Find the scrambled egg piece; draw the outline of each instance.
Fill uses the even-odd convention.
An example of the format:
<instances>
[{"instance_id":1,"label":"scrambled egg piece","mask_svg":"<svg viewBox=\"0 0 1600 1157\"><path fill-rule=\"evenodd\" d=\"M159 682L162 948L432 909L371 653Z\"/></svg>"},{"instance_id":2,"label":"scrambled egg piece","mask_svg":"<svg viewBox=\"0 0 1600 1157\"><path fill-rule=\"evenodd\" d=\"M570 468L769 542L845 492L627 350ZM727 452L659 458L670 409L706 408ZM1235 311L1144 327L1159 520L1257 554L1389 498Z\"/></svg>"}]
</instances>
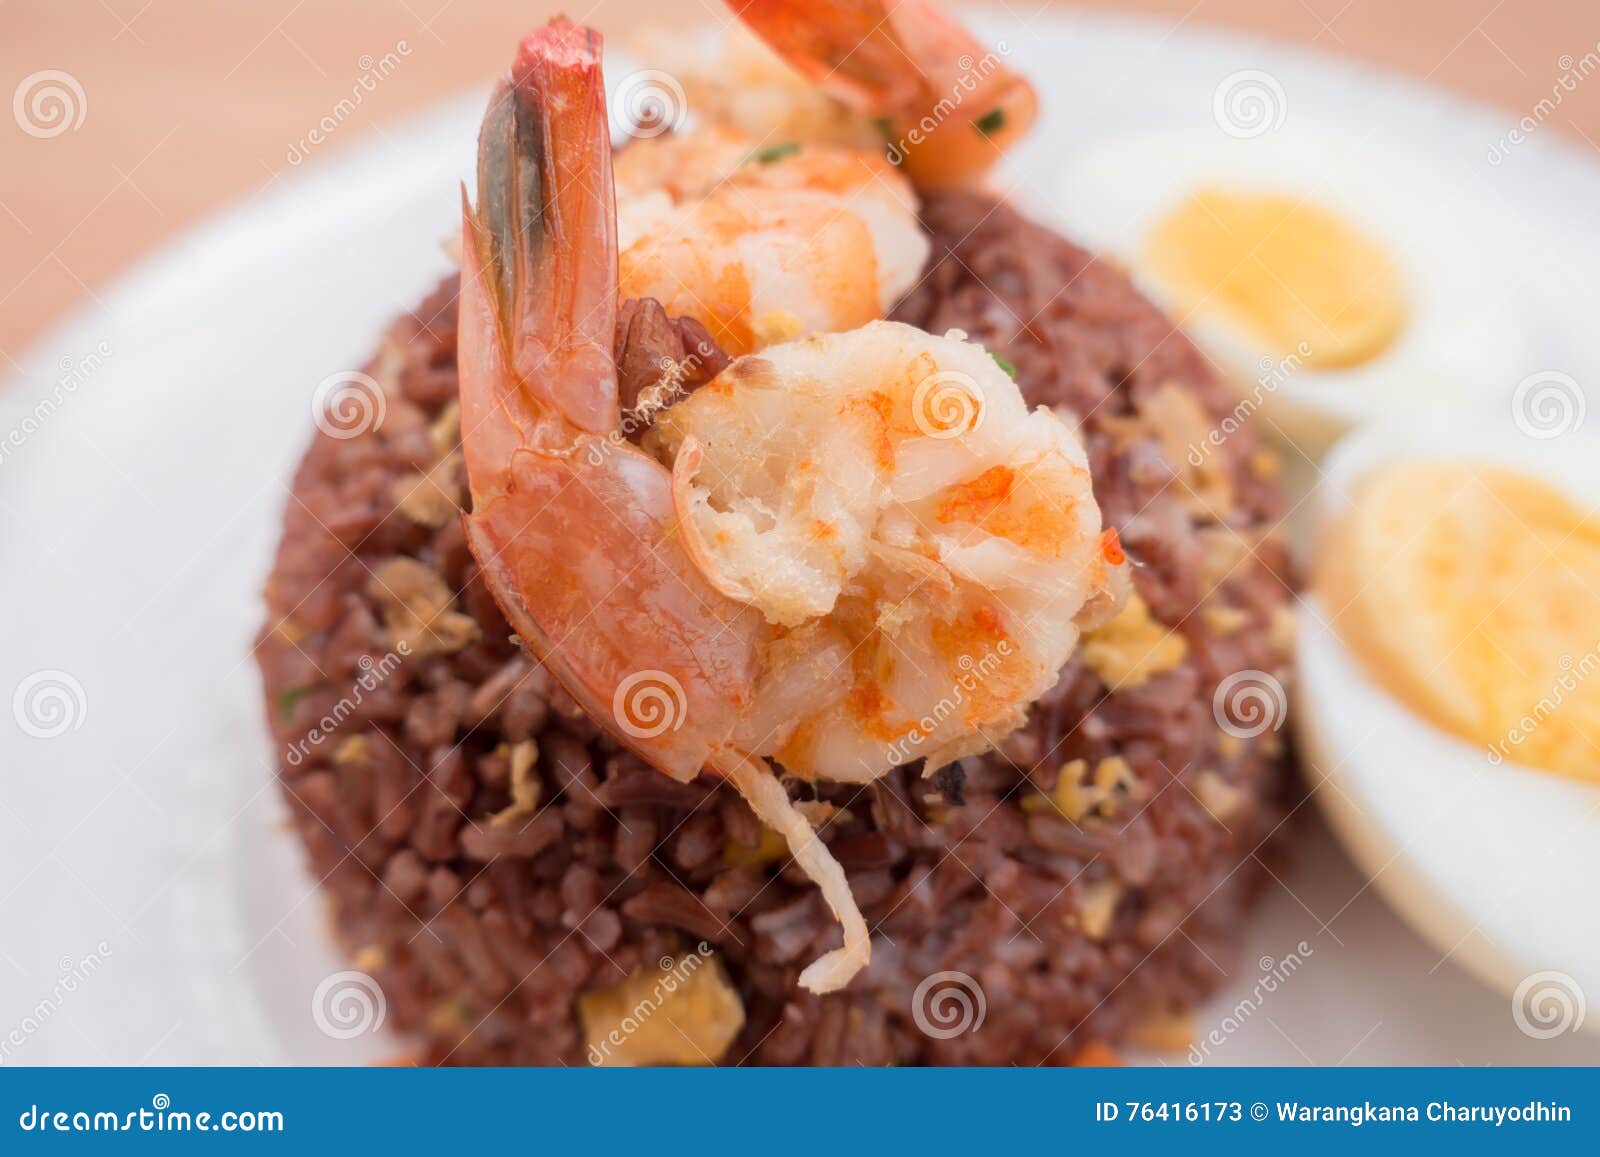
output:
<instances>
[{"instance_id":1,"label":"scrambled egg piece","mask_svg":"<svg viewBox=\"0 0 1600 1157\"><path fill-rule=\"evenodd\" d=\"M1077 918L1079 926L1085 935L1094 940L1101 940L1108 932L1117 907L1124 893L1123 885L1115 878L1088 883L1082 886L1077 906Z\"/></svg>"},{"instance_id":2,"label":"scrambled egg piece","mask_svg":"<svg viewBox=\"0 0 1600 1157\"><path fill-rule=\"evenodd\" d=\"M1088 769L1087 761L1081 758L1068 761L1059 768L1057 782L1052 794L1023 797L1021 804L1023 810L1032 814L1049 814L1052 810L1073 823L1079 822L1097 808L1101 816L1108 817L1115 814L1123 800L1132 790L1136 782L1131 768L1122 756L1112 756L1100 760L1094 768L1093 782L1085 782L1085 773Z\"/></svg>"},{"instance_id":3,"label":"scrambled egg piece","mask_svg":"<svg viewBox=\"0 0 1600 1157\"><path fill-rule=\"evenodd\" d=\"M454 600L449 588L439 574L415 559L399 556L380 563L367 583L367 594L379 604L391 643L404 654L420 656L455 653L480 636L479 626L470 616L449 609Z\"/></svg>"},{"instance_id":4,"label":"scrambled egg piece","mask_svg":"<svg viewBox=\"0 0 1600 1157\"><path fill-rule=\"evenodd\" d=\"M463 460L461 453L453 453L442 459L427 471L413 473L395 480L391 488L391 498L400 513L418 524L437 529L460 514L460 466Z\"/></svg>"},{"instance_id":5,"label":"scrambled egg piece","mask_svg":"<svg viewBox=\"0 0 1600 1157\"><path fill-rule=\"evenodd\" d=\"M1247 793L1227 782L1214 770L1204 769L1198 777L1194 789L1194 794L1209 814L1220 823L1225 824L1227 820L1244 808L1250 802ZM1228 736L1224 736L1238 742L1236 737Z\"/></svg>"},{"instance_id":6,"label":"scrambled egg piece","mask_svg":"<svg viewBox=\"0 0 1600 1157\"><path fill-rule=\"evenodd\" d=\"M764 866L786 858L789 854L787 843L781 834L769 828L763 828L759 843L753 848L731 841L723 849L723 861L731 866Z\"/></svg>"},{"instance_id":7,"label":"scrambled egg piece","mask_svg":"<svg viewBox=\"0 0 1600 1157\"><path fill-rule=\"evenodd\" d=\"M1232 482L1222 456L1204 451L1217 424L1192 390L1175 383L1167 383L1155 390L1139 404L1140 416L1156 438L1163 457L1172 468L1184 488L1179 498L1195 513L1213 520L1224 520L1233 506Z\"/></svg>"},{"instance_id":8,"label":"scrambled egg piece","mask_svg":"<svg viewBox=\"0 0 1600 1157\"><path fill-rule=\"evenodd\" d=\"M1187 644L1183 637L1155 619L1138 593L1134 591L1119 613L1106 624L1085 636L1082 647L1085 664L1112 690L1139 686L1152 677L1178 665L1187 656Z\"/></svg>"},{"instance_id":9,"label":"scrambled egg piece","mask_svg":"<svg viewBox=\"0 0 1600 1157\"><path fill-rule=\"evenodd\" d=\"M706 1065L717 1063L744 1025L743 1004L716 957L701 952L663 958L657 965L637 970L616 987L579 996L578 1006L587 1041L589 1062L595 1066Z\"/></svg>"}]
</instances>

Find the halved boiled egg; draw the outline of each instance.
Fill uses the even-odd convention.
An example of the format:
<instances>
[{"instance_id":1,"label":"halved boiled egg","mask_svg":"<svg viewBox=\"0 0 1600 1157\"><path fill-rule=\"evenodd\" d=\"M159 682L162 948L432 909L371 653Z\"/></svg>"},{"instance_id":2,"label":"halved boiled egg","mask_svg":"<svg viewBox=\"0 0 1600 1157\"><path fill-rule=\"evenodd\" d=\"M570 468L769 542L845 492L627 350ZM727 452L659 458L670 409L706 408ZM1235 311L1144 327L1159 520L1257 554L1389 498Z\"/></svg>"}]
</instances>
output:
<instances>
[{"instance_id":1,"label":"halved boiled egg","mask_svg":"<svg viewBox=\"0 0 1600 1157\"><path fill-rule=\"evenodd\" d=\"M1600 999L1600 909L1593 892L1600 875L1600 469L1600 440L1576 433L1537 441L1512 427L1373 426L1342 441L1325 462L1308 594L1299 633L1298 734L1307 775L1336 831L1379 889L1440 951L1508 992L1519 992L1536 974L1555 973L1582 998Z\"/></svg>"},{"instance_id":2,"label":"halved boiled egg","mask_svg":"<svg viewBox=\"0 0 1600 1157\"><path fill-rule=\"evenodd\" d=\"M1479 239L1495 228L1461 187L1439 187L1402 158L1312 131L1292 136L1287 128L1255 139L1159 134L1122 139L1086 153L1067 167L1056 207L1070 235L1128 268L1139 283L1219 365L1247 401L1311 456L1357 422L1409 414L1454 414L1501 405L1524 371L1525 328Z\"/></svg>"}]
</instances>

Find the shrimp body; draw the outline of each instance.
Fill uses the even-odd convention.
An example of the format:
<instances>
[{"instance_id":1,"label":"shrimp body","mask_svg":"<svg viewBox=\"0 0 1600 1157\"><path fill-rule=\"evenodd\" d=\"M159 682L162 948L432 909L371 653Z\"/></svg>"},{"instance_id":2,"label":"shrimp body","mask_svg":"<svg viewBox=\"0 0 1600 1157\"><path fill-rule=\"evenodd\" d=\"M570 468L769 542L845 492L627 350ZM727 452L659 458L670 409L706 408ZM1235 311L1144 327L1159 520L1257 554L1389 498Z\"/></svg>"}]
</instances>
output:
<instances>
[{"instance_id":1,"label":"shrimp body","mask_svg":"<svg viewBox=\"0 0 1600 1157\"><path fill-rule=\"evenodd\" d=\"M991 51L927 0L729 0L729 8L794 70L877 128L888 144L889 155L920 187L943 188L969 185L979 178L1028 130L1037 114L1037 98L1030 84L1003 63L1004 44ZM766 103L788 99L799 108L814 108L814 102L797 94L793 85L768 85ZM723 104L737 108L747 100L734 91ZM818 119L837 138L832 116Z\"/></svg>"},{"instance_id":2,"label":"shrimp body","mask_svg":"<svg viewBox=\"0 0 1600 1157\"><path fill-rule=\"evenodd\" d=\"M938 338L899 323L876 322L849 333L814 336L735 361L718 378L663 414L650 441L673 465L675 509L685 546L718 591L760 613L766 625L751 703L735 733L741 746L805 777L870 782L891 765L926 756L933 767L979 750L1020 723L1025 708L1055 682L1083 627L1115 604L1119 571L1106 560L1085 454L1073 434L1051 411L1028 409L1013 381L984 349L954 333Z\"/></svg>"},{"instance_id":3,"label":"shrimp body","mask_svg":"<svg viewBox=\"0 0 1600 1157\"><path fill-rule=\"evenodd\" d=\"M835 146L786 144L764 150L732 130L712 126L698 131L636 141L618 156L617 169L621 290L625 297L654 297L672 312L701 320L729 353L749 352L777 340L807 332L846 330L883 316L921 273L930 245L917 220L918 202L908 182L879 154Z\"/></svg>"},{"instance_id":4,"label":"shrimp body","mask_svg":"<svg viewBox=\"0 0 1600 1157\"><path fill-rule=\"evenodd\" d=\"M981 347L887 323L783 344L737 360L697 393L661 412L644 448L623 439L614 349L618 295L617 226L598 34L557 20L524 40L510 76L495 89L479 138L478 203L464 206L459 356L463 444L473 505L463 528L485 582L520 640L602 728L664 773L686 781L706 769L732 783L761 820L780 833L843 927L843 945L803 969L799 983L817 993L838 990L870 961L870 936L843 871L777 780L768 758L796 776L867 782L908 758L948 761L1012 729L1070 652L1083 624L1113 605L1121 572L1104 545L1082 449L1057 418L1025 409L1015 385Z\"/></svg>"},{"instance_id":5,"label":"shrimp body","mask_svg":"<svg viewBox=\"0 0 1600 1157\"><path fill-rule=\"evenodd\" d=\"M681 31L655 28L635 38L631 46L640 58L647 59L679 81L685 93L685 103L698 122L725 126L749 140L772 144L780 142L830 144L883 153L883 134L870 118L834 96L792 66L742 22L730 22L710 35L704 28Z\"/></svg>"}]
</instances>

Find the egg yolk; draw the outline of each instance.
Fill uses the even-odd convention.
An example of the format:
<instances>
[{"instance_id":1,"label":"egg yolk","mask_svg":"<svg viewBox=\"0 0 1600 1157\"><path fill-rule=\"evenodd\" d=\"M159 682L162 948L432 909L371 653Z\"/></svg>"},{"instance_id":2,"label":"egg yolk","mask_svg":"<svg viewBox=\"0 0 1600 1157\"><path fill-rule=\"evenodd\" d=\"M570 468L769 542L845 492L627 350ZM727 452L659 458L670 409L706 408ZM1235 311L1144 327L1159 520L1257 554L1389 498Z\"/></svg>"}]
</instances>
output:
<instances>
[{"instance_id":1,"label":"egg yolk","mask_svg":"<svg viewBox=\"0 0 1600 1157\"><path fill-rule=\"evenodd\" d=\"M1357 365L1375 358L1391 345L1405 324L1407 309L1399 272L1382 248L1329 211L1291 196L1204 188L1194 192L1152 230L1147 243L1154 271L1182 295L1189 309L1218 309L1279 355L1299 354L1307 366L1332 369Z\"/></svg>"},{"instance_id":2,"label":"egg yolk","mask_svg":"<svg viewBox=\"0 0 1600 1157\"><path fill-rule=\"evenodd\" d=\"M1349 511L1320 546L1316 579L1336 628L1378 681L1437 725L1486 749L1491 762L1526 765L1600 782L1600 510L1582 510L1545 482L1502 468L1465 463L1421 460L1392 466L1364 480Z\"/></svg>"}]
</instances>

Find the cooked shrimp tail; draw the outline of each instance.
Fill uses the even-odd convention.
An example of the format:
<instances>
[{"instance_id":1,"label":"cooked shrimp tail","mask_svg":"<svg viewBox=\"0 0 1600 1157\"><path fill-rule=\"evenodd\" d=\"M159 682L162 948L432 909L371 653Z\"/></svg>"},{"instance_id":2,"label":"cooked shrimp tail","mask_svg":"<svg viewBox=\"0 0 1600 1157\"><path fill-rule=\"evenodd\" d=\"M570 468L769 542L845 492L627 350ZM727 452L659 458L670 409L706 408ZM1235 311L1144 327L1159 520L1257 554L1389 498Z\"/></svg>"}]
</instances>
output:
<instances>
[{"instance_id":1,"label":"cooked shrimp tail","mask_svg":"<svg viewBox=\"0 0 1600 1157\"><path fill-rule=\"evenodd\" d=\"M892 157L919 185L936 188L966 185L981 176L1034 122L1038 101L1030 84L1001 61L1005 48L989 49L927 0L728 0L733 12L792 67L844 102L881 121Z\"/></svg>"},{"instance_id":2,"label":"cooked shrimp tail","mask_svg":"<svg viewBox=\"0 0 1600 1157\"><path fill-rule=\"evenodd\" d=\"M611 353L616 314L616 249L610 152L598 33L573 24L554 22L530 34L521 44L512 73L496 86L480 131L478 165L479 205L463 209L463 316L473 318L486 341L470 346L479 372L463 373L463 423L476 434L464 446L473 496L489 494L503 481L512 450L525 445L561 446L579 431L604 434L618 425L617 388Z\"/></svg>"},{"instance_id":3,"label":"cooked shrimp tail","mask_svg":"<svg viewBox=\"0 0 1600 1157\"><path fill-rule=\"evenodd\" d=\"M478 207L465 206L459 352L463 439L474 509L465 522L468 542L491 590L516 633L589 713L648 761L682 780L697 775L712 746L723 741L749 684L753 642L741 625L751 613L717 594L697 571L673 533L671 478L667 469L615 435L620 421L612 347L616 316L617 274L610 155L598 33L556 21L523 41L512 74L495 89L480 136ZM650 712L667 712L660 726Z\"/></svg>"}]
</instances>

